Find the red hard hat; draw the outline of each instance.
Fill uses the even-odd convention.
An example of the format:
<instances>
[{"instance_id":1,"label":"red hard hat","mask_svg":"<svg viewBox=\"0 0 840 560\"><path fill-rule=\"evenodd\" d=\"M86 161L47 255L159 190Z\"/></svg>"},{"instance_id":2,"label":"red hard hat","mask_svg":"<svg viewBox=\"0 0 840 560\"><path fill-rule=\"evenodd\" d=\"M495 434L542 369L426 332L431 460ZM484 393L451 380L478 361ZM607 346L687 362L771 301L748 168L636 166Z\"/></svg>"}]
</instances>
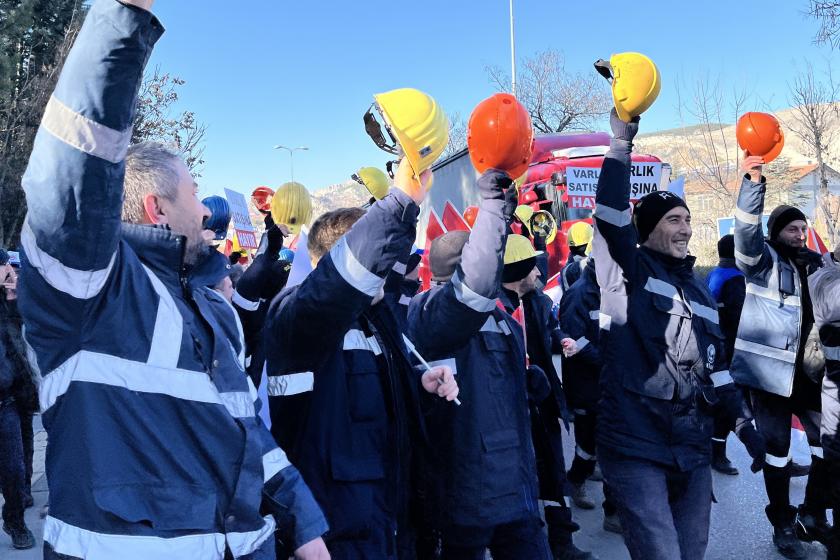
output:
<instances>
[{"instance_id":1,"label":"red hard hat","mask_svg":"<svg viewBox=\"0 0 840 560\"><path fill-rule=\"evenodd\" d=\"M274 190L266 186L259 186L254 189L251 196L254 204L257 209L263 212L270 212L271 208L271 199L274 194Z\"/></svg>"},{"instance_id":2,"label":"red hard hat","mask_svg":"<svg viewBox=\"0 0 840 560\"><path fill-rule=\"evenodd\" d=\"M479 209L477 206L468 206L463 213L464 220L465 220L471 229L473 227L476 220Z\"/></svg>"},{"instance_id":3,"label":"red hard hat","mask_svg":"<svg viewBox=\"0 0 840 560\"><path fill-rule=\"evenodd\" d=\"M531 161L533 145L533 132L529 112L511 94L498 93L479 103L473 111L468 122L467 141L471 161L476 169L481 173L490 168L506 171L511 178L516 179L526 171Z\"/></svg>"},{"instance_id":4,"label":"red hard hat","mask_svg":"<svg viewBox=\"0 0 840 560\"><path fill-rule=\"evenodd\" d=\"M778 120L770 114L758 112L748 112L738 120L736 128L736 136L739 146L750 155L763 157L765 164L773 161L781 152L784 145L784 135Z\"/></svg>"}]
</instances>

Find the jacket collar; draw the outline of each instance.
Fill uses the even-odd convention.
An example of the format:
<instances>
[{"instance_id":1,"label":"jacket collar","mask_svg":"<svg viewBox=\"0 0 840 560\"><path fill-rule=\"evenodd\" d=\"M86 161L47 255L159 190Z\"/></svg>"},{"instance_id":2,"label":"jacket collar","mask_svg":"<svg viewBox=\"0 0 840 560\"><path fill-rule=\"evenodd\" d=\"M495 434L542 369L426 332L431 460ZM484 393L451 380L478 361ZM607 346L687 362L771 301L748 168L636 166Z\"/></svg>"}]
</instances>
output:
<instances>
[{"instance_id":1,"label":"jacket collar","mask_svg":"<svg viewBox=\"0 0 840 560\"><path fill-rule=\"evenodd\" d=\"M183 280L193 289L202 286L212 286L218 283L231 268L227 258L217 251L213 251L193 267L187 267L184 262L186 238L171 231L168 227L141 225L122 223L122 237L136 253L143 264L164 281L175 284Z\"/></svg>"},{"instance_id":2,"label":"jacket collar","mask_svg":"<svg viewBox=\"0 0 840 560\"><path fill-rule=\"evenodd\" d=\"M512 313L519 307L520 303L520 299L517 293L502 287L499 293L499 300L502 304L508 313Z\"/></svg>"}]
</instances>

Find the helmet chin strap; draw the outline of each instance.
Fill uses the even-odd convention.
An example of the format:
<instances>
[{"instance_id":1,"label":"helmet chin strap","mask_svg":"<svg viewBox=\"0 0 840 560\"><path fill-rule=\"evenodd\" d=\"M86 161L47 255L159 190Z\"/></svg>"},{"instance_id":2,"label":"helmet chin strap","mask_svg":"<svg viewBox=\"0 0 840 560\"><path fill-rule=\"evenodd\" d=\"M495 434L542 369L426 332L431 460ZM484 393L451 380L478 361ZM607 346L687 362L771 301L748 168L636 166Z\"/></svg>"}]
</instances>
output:
<instances>
[{"instance_id":1,"label":"helmet chin strap","mask_svg":"<svg viewBox=\"0 0 840 560\"><path fill-rule=\"evenodd\" d=\"M611 83L612 83L613 79L613 75L612 68L610 62L603 59L598 59L594 64L595 69L597 72Z\"/></svg>"}]
</instances>

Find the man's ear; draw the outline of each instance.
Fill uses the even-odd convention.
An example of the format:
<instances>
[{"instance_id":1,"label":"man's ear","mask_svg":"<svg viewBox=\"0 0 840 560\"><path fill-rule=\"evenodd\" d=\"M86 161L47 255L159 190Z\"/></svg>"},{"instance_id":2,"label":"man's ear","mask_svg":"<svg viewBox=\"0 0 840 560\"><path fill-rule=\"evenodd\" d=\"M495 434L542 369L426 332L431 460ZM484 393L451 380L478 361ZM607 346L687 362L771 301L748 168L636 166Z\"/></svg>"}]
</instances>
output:
<instances>
[{"instance_id":1,"label":"man's ear","mask_svg":"<svg viewBox=\"0 0 840 560\"><path fill-rule=\"evenodd\" d=\"M143 204L145 212L145 217L148 222L155 225L168 223L168 219L162 207L160 197L154 194L146 194L143 199Z\"/></svg>"}]
</instances>

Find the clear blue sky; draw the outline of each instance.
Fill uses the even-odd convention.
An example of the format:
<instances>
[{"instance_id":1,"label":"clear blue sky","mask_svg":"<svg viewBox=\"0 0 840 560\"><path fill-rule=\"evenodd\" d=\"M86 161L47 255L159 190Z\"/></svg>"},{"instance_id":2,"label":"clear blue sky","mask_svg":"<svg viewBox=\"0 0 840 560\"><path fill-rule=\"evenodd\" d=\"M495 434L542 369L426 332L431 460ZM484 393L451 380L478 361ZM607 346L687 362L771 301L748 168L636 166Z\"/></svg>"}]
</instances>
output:
<instances>
[{"instance_id":1,"label":"clear blue sky","mask_svg":"<svg viewBox=\"0 0 840 560\"><path fill-rule=\"evenodd\" d=\"M313 190L348 179L357 168L368 165L383 166L388 154L377 149L364 132L362 116L372 102L372 94L399 87L417 87L433 95L449 112L459 112L466 119L476 103L494 92L483 68L490 64L510 69L508 0L345 1L232 0L158 0L154 9L167 29L149 64L184 78L181 108L192 109L208 127L201 193L217 193L226 186L246 193L261 183L275 187L289 179L289 155L271 148L276 144L310 147L308 152L295 153L295 178ZM643 132L678 127L676 81L690 85L708 75L750 89L761 98L762 108L787 106L787 82L808 59L821 69L831 60L840 78L839 53L811 43L818 24L803 14L807 0L708 0L704 2L642 1L631 3L600 0L515 0L517 59L551 47L564 52L568 70L592 72L592 61L616 52L639 50L657 62L663 77L662 94L643 120Z\"/></svg>"}]
</instances>

